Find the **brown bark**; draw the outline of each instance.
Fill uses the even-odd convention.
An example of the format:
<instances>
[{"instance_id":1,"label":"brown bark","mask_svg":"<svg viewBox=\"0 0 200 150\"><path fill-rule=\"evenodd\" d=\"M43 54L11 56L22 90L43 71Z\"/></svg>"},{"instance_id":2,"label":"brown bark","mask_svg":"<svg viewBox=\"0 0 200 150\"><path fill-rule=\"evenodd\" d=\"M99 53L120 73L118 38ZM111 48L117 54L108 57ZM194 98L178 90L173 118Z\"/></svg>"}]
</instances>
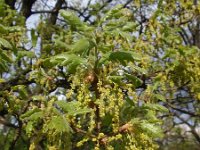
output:
<instances>
[{"instance_id":1,"label":"brown bark","mask_svg":"<svg viewBox=\"0 0 200 150\"><path fill-rule=\"evenodd\" d=\"M33 4L37 1L35 0L22 0L22 7L21 11L23 15L23 17L24 15L26 19L30 16L32 12L31 11Z\"/></svg>"},{"instance_id":2,"label":"brown bark","mask_svg":"<svg viewBox=\"0 0 200 150\"><path fill-rule=\"evenodd\" d=\"M5 0L5 3L10 6L11 9L15 9L15 6L16 0Z\"/></svg>"},{"instance_id":3,"label":"brown bark","mask_svg":"<svg viewBox=\"0 0 200 150\"><path fill-rule=\"evenodd\" d=\"M199 49L200 47L200 15L196 17L198 18L196 19L197 23L193 34L194 34L194 45L198 47Z\"/></svg>"},{"instance_id":4,"label":"brown bark","mask_svg":"<svg viewBox=\"0 0 200 150\"><path fill-rule=\"evenodd\" d=\"M57 23L56 22L58 15L59 11L62 7L62 6L65 1L66 0L58 0L53 10L53 14L52 12L49 20L49 23L53 25Z\"/></svg>"}]
</instances>

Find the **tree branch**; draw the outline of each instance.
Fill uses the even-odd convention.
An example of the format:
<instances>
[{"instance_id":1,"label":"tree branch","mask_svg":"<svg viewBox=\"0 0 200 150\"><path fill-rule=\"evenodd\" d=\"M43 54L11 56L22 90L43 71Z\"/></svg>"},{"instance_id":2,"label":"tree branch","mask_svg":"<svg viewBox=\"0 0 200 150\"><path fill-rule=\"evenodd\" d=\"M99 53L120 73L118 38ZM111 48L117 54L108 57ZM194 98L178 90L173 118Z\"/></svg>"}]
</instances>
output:
<instances>
[{"instance_id":1,"label":"tree branch","mask_svg":"<svg viewBox=\"0 0 200 150\"><path fill-rule=\"evenodd\" d=\"M49 19L49 23L53 24L52 25L56 24L56 22L58 15L59 11L62 7L62 6L65 1L66 0L58 0L54 8L53 9L53 10Z\"/></svg>"},{"instance_id":2,"label":"tree branch","mask_svg":"<svg viewBox=\"0 0 200 150\"><path fill-rule=\"evenodd\" d=\"M189 115L193 117L200 117L200 114L196 114L192 112L187 111L179 108L177 108L171 104L169 103L167 103L168 106L173 109L178 111Z\"/></svg>"},{"instance_id":3,"label":"tree branch","mask_svg":"<svg viewBox=\"0 0 200 150\"><path fill-rule=\"evenodd\" d=\"M186 41L188 41L185 43L189 43L187 44L192 45L192 43L187 33L184 28L180 27L181 28L181 32L183 36L184 36Z\"/></svg>"},{"instance_id":4,"label":"tree branch","mask_svg":"<svg viewBox=\"0 0 200 150\"><path fill-rule=\"evenodd\" d=\"M176 115L182 122L188 125L189 128L190 126L191 131L190 131L193 135L199 144L200 144L200 137L198 133L196 132L195 127L190 124L179 116L177 115Z\"/></svg>"},{"instance_id":5,"label":"tree branch","mask_svg":"<svg viewBox=\"0 0 200 150\"><path fill-rule=\"evenodd\" d=\"M19 126L16 131L15 137L14 138L12 142L11 141L11 146L10 144L9 150L13 150L14 149L17 142L21 135L22 131L22 123L18 117L17 121L18 119Z\"/></svg>"},{"instance_id":6,"label":"tree branch","mask_svg":"<svg viewBox=\"0 0 200 150\"><path fill-rule=\"evenodd\" d=\"M21 11L23 15L24 15L26 19L32 14L31 10L33 5L36 1L37 0L22 0L22 7Z\"/></svg>"},{"instance_id":7,"label":"tree branch","mask_svg":"<svg viewBox=\"0 0 200 150\"><path fill-rule=\"evenodd\" d=\"M19 72L18 74L15 78L11 79L10 80L6 82L0 83L0 91L10 90L12 86L19 85L27 85L33 83L33 81L30 81L24 78L24 77L27 73L31 71L31 69L25 69L27 70L23 70L20 74Z\"/></svg>"},{"instance_id":8,"label":"tree branch","mask_svg":"<svg viewBox=\"0 0 200 150\"><path fill-rule=\"evenodd\" d=\"M134 0L129 0L122 6L125 8Z\"/></svg>"},{"instance_id":9,"label":"tree branch","mask_svg":"<svg viewBox=\"0 0 200 150\"><path fill-rule=\"evenodd\" d=\"M0 124L3 124L5 126L17 129L19 127L7 121L6 120L6 119L0 116Z\"/></svg>"},{"instance_id":10,"label":"tree branch","mask_svg":"<svg viewBox=\"0 0 200 150\"><path fill-rule=\"evenodd\" d=\"M95 10L99 12L103 9L110 3L114 0L108 0L97 10ZM90 14L84 18L84 22L86 22L93 16Z\"/></svg>"}]
</instances>

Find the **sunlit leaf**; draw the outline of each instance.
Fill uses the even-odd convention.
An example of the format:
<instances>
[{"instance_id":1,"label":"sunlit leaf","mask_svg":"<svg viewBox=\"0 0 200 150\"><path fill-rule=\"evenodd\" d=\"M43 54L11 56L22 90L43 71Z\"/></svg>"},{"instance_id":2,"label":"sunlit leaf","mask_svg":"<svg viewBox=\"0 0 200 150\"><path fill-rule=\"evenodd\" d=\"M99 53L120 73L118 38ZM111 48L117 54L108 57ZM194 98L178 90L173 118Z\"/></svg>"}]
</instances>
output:
<instances>
[{"instance_id":1,"label":"sunlit leaf","mask_svg":"<svg viewBox=\"0 0 200 150\"><path fill-rule=\"evenodd\" d=\"M9 63L12 63L13 61L11 57L6 53L7 52L0 49L0 58L4 60Z\"/></svg>"},{"instance_id":2,"label":"sunlit leaf","mask_svg":"<svg viewBox=\"0 0 200 150\"><path fill-rule=\"evenodd\" d=\"M25 56L29 58L34 58L35 57L35 53L33 51L29 51L21 50L22 51L18 51L17 54L17 58L20 59L23 57L25 57Z\"/></svg>"},{"instance_id":3,"label":"sunlit leaf","mask_svg":"<svg viewBox=\"0 0 200 150\"><path fill-rule=\"evenodd\" d=\"M66 133L70 132L71 129L68 122L67 121L63 116L52 116L52 117L51 119L45 127L44 130L44 132L52 131L58 133L63 133L68 132Z\"/></svg>"},{"instance_id":4,"label":"sunlit leaf","mask_svg":"<svg viewBox=\"0 0 200 150\"><path fill-rule=\"evenodd\" d=\"M2 38L0 38L0 47L5 48L7 48L11 50L12 49L12 45L6 40Z\"/></svg>"}]
</instances>

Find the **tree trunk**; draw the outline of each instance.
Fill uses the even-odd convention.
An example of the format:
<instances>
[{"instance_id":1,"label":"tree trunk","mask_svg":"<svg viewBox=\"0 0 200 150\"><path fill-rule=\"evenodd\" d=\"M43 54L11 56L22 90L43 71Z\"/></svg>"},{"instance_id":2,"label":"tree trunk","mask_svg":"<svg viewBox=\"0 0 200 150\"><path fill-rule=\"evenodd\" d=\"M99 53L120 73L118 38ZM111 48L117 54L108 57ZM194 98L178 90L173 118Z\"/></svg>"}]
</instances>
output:
<instances>
[{"instance_id":1,"label":"tree trunk","mask_svg":"<svg viewBox=\"0 0 200 150\"><path fill-rule=\"evenodd\" d=\"M21 11L23 15L23 17L24 15L26 19L31 15L31 11L33 4L37 1L35 0L22 0L22 7Z\"/></svg>"}]
</instances>

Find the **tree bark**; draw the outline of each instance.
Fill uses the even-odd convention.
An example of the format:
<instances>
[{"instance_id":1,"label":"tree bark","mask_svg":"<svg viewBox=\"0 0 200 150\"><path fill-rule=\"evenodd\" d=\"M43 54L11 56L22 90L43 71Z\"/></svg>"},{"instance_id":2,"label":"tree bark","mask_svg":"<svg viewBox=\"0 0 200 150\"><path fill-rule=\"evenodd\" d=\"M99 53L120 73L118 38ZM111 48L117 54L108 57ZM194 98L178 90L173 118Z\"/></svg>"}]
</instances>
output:
<instances>
[{"instance_id":1,"label":"tree bark","mask_svg":"<svg viewBox=\"0 0 200 150\"><path fill-rule=\"evenodd\" d=\"M194 39L194 43L196 47L197 46L199 49L200 47L200 15L198 16L197 17L196 22L197 22L194 32L194 37L195 35Z\"/></svg>"},{"instance_id":2,"label":"tree bark","mask_svg":"<svg viewBox=\"0 0 200 150\"><path fill-rule=\"evenodd\" d=\"M24 15L26 19L31 15L31 11L33 4L37 1L35 0L22 0L22 7L21 11L23 15L23 17Z\"/></svg>"},{"instance_id":3,"label":"tree bark","mask_svg":"<svg viewBox=\"0 0 200 150\"><path fill-rule=\"evenodd\" d=\"M15 9L15 6L16 0L5 0L5 3L10 6L11 9Z\"/></svg>"},{"instance_id":4,"label":"tree bark","mask_svg":"<svg viewBox=\"0 0 200 150\"><path fill-rule=\"evenodd\" d=\"M58 15L60 8L61 10L62 4L66 1L64 0L58 0L53 10L53 12L50 17L49 19L49 23L53 25L57 23L56 22Z\"/></svg>"}]
</instances>

